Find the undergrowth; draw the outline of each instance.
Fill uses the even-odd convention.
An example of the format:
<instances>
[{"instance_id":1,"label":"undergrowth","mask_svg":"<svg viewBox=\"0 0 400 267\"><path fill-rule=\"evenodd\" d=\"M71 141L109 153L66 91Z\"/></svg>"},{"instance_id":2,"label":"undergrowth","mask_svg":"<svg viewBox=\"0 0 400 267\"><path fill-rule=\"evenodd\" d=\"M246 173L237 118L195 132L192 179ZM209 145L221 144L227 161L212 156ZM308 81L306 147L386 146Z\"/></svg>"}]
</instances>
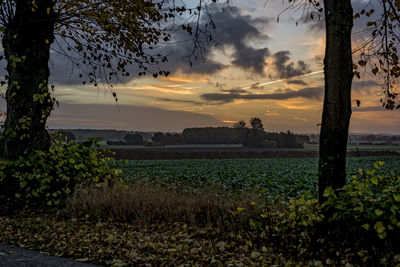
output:
<instances>
[{"instance_id":1,"label":"undergrowth","mask_svg":"<svg viewBox=\"0 0 400 267\"><path fill-rule=\"evenodd\" d=\"M51 146L49 151L34 151L27 155L16 160L0 160L0 204L1 210L10 210L23 208L28 209L57 209L65 207L66 199L73 195L76 186L87 186L92 185L99 186L105 183L111 184L119 181L119 177L120 171L111 166L112 159L105 156L104 151L100 150L97 144L98 139L92 139L84 143L67 143L55 135L53 137Z\"/></svg>"},{"instance_id":2,"label":"undergrowth","mask_svg":"<svg viewBox=\"0 0 400 267\"><path fill-rule=\"evenodd\" d=\"M54 142L49 152L35 152L16 161L2 161L0 165L0 199L3 205L14 212L0 216L0 242L39 250L84 261L115 266L179 264L220 265L327 265L335 266L350 263L358 265L383 265L392 266L400 263L400 175L392 171L379 171L384 162L376 162L373 169L365 170L359 169L346 186L335 191L329 188L325 191L326 201L321 205L310 191L293 198L267 198L265 189L256 188L234 191L222 184L210 183L194 187L179 183L158 183L140 180L125 183L120 180L119 171L113 168L114 164L98 148L94 140L85 144Z\"/></svg>"}]
</instances>

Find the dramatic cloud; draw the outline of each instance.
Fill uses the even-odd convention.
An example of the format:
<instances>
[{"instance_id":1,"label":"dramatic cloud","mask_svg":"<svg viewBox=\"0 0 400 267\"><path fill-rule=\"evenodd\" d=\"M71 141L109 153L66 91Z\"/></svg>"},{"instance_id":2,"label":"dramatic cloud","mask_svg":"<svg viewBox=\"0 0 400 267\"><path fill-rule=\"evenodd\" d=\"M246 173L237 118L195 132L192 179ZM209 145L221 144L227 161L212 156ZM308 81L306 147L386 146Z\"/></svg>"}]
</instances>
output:
<instances>
[{"instance_id":1,"label":"dramatic cloud","mask_svg":"<svg viewBox=\"0 0 400 267\"><path fill-rule=\"evenodd\" d=\"M242 14L240 8L233 6L225 10L215 6L210 8L211 18L216 26L215 30L211 27L203 28L209 18L203 17L200 22L200 31L211 33L213 40L209 41L208 36L200 34L197 43L193 42L194 35L190 35L186 32L180 29L173 32L173 43L167 44L161 44L148 51L149 53L166 55L169 61L149 68L156 72L161 69L170 71L172 74L178 70L188 74L197 74L208 75L216 73L232 65L260 75L264 75L264 68L267 66L266 59L272 55L269 49L264 45L270 38L260 30L271 24L271 20L266 18L254 17ZM51 68L51 82L57 85L79 85L85 80L85 74L82 79L78 76L85 71L82 71L67 58L55 51L61 50L65 45L61 40L57 40L57 43L53 45L53 49L50 66ZM120 76L118 81L113 82L125 82L137 77L138 69L136 65L128 66L128 71L132 74L128 77L124 77ZM222 53L230 52L229 56L230 62L221 63L214 56L217 51ZM76 62L80 63L79 56L69 51L69 56L73 57ZM191 26L194 30L197 26L192 22ZM257 42L257 47L251 44ZM198 50L194 50L195 43Z\"/></svg>"},{"instance_id":2,"label":"dramatic cloud","mask_svg":"<svg viewBox=\"0 0 400 267\"><path fill-rule=\"evenodd\" d=\"M225 89L221 90L222 92L234 94L237 94L250 93L246 90L242 89L238 88L239 89Z\"/></svg>"},{"instance_id":3,"label":"dramatic cloud","mask_svg":"<svg viewBox=\"0 0 400 267\"><path fill-rule=\"evenodd\" d=\"M243 15L237 7L232 6L231 8L222 10L217 8L209 10L216 10L211 12L212 19L216 26L215 30L210 28L206 29L201 29L211 33L214 41L206 40L205 36L200 37L199 44L203 49L197 60L192 55L193 66L189 68L187 56L193 54L193 43L189 39L192 38L182 31L175 33L175 39L179 42L173 50L169 57L171 63L170 66L175 69L179 69L187 73L211 74L228 67L223 64L210 59L212 53L215 49L223 51L227 48L233 48L232 60L231 63L236 66L247 70L251 70L259 74L264 74L264 68L266 65L266 60L271 54L268 48L255 48L248 43L254 41L266 42L269 38L256 27L259 25L268 25L271 21L268 19L254 18L248 15ZM185 42L180 42L180 40L189 40ZM197 27L192 24L192 28Z\"/></svg>"},{"instance_id":4,"label":"dramatic cloud","mask_svg":"<svg viewBox=\"0 0 400 267\"><path fill-rule=\"evenodd\" d=\"M308 83L302 80L289 80L285 83L290 84L297 85L301 85L305 86L309 84Z\"/></svg>"},{"instance_id":5,"label":"dramatic cloud","mask_svg":"<svg viewBox=\"0 0 400 267\"><path fill-rule=\"evenodd\" d=\"M152 97L153 99L164 102L182 103L185 103L197 105L202 105L205 103L199 102L201 101L189 100L175 99L159 97Z\"/></svg>"},{"instance_id":6,"label":"dramatic cloud","mask_svg":"<svg viewBox=\"0 0 400 267\"><path fill-rule=\"evenodd\" d=\"M278 77L283 79L292 77L306 74L311 72L308 65L303 61L299 60L296 67L294 62L290 60L290 52L288 51L282 51L275 53L273 56L274 62L274 66L277 73Z\"/></svg>"},{"instance_id":7,"label":"dramatic cloud","mask_svg":"<svg viewBox=\"0 0 400 267\"><path fill-rule=\"evenodd\" d=\"M216 93L208 93L201 96L203 100L210 101L218 101L222 103L230 103L236 100L284 100L296 98L303 98L315 100L321 100L323 93L323 87L308 87L297 91L295 90L287 89L281 92L272 93L268 94L244 94L232 93L228 94Z\"/></svg>"}]
</instances>

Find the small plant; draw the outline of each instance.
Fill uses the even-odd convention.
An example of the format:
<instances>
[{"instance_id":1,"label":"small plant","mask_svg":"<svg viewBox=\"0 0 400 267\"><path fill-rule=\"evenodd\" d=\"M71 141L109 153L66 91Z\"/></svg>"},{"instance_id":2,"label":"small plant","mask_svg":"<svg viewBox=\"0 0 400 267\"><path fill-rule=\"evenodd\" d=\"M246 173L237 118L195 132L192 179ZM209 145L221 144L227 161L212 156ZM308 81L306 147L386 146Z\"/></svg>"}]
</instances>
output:
<instances>
[{"instance_id":1,"label":"small plant","mask_svg":"<svg viewBox=\"0 0 400 267\"><path fill-rule=\"evenodd\" d=\"M48 152L38 151L34 151L25 157L12 161L0 160L0 201L7 207L31 208L38 207L57 208L64 207L67 197L73 194L75 187L80 184L89 185L98 185L104 183L111 183L118 180L120 171L112 168L110 164L111 159L105 156L104 151L100 151L97 143L99 139L92 139L84 143L80 144L73 142L68 143L64 142L59 138L53 138L52 144Z\"/></svg>"}]
</instances>

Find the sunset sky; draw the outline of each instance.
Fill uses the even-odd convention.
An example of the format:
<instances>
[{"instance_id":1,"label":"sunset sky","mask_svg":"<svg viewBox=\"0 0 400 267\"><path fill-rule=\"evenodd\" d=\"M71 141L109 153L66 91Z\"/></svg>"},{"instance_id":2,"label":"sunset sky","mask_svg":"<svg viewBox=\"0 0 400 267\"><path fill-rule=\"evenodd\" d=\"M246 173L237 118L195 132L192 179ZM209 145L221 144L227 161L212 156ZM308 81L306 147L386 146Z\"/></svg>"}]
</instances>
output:
<instances>
[{"instance_id":1,"label":"sunset sky","mask_svg":"<svg viewBox=\"0 0 400 267\"><path fill-rule=\"evenodd\" d=\"M212 14L217 27L214 36L219 45L211 43L206 44L205 61L196 61L191 68L184 58L192 49L192 42L179 42L165 46L163 50L169 57L169 63L159 68L171 70L171 76L154 79L149 75L143 78L133 75L131 79L115 85L114 89L118 95L119 102L116 104L110 92L106 89L83 85L72 65L59 56L53 55L51 66L52 71L51 82L56 85L55 95L60 103L49 119L49 128L73 128L118 129L146 131L180 131L187 127L222 126L230 126L237 120L248 121L250 117L261 117L266 131L282 131L291 130L297 133L308 133L317 132L317 125L321 119L323 92L323 70L322 62L325 46L323 21L306 22L300 21L296 27L296 20L301 17L300 11L288 10L281 14L278 24L277 17L285 8L281 0L231 0L231 10L216 9ZM361 79L355 79L353 85L353 99L361 99L361 107L354 105L350 129L351 133L385 133L400 134L400 111L387 111L382 108L379 101L379 81L375 81L367 72ZM356 34L361 25L358 21L354 30L354 48L363 37ZM355 10L360 9L366 3L360 0L353 2ZM175 38L185 39L190 38L179 32ZM4 101L0 106L0 112L5 110Z\"/></svg>"}]
</instances>

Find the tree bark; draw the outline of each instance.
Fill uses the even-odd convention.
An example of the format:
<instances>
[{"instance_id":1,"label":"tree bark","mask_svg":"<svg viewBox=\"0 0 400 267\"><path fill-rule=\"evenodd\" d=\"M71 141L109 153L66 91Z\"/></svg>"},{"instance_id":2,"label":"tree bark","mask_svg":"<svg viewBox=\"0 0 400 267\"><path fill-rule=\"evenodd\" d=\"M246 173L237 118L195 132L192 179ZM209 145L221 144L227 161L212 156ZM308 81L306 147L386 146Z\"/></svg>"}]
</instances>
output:
<instances>
[{"instance_id":1,"label":"tree bark","mask_svg":"<svg viewBox=\"0 0 400 267\"><path fill-rule=\"evenodd\" d=\"M327 187L340 188L346 184L346 154L349 125L351 114L351 87L353 76L353 69L351 39L351 33L353 25L353 12L350 0L324 0L326 25L326 47L324 64L325 82L325 93L320 138L319 181L319 197L320 201L324 201L323 193Z\"/></svg>"},{"instance_id":2,"label":"tree bark","mask_svg":"<svg viewBox=\"0 0 400 267\"><path fill-rule=\"evenodd\" d=\"M50 46L54 40L54 33L55 17L52 0L41 0L37 1L27 0L17 0L14 15L6 25L2 42L7 63L8 81L8 86L6 94L7 108L7 115L1 142L1 148L2 156L7 159L15 159L35 149L42 150L48 149L50 145L50 137L45 127L47 119L53 107L53 103L48 86L48 80L50 73L48 65L50 54Z\"/></svg>"}]
</instances>

